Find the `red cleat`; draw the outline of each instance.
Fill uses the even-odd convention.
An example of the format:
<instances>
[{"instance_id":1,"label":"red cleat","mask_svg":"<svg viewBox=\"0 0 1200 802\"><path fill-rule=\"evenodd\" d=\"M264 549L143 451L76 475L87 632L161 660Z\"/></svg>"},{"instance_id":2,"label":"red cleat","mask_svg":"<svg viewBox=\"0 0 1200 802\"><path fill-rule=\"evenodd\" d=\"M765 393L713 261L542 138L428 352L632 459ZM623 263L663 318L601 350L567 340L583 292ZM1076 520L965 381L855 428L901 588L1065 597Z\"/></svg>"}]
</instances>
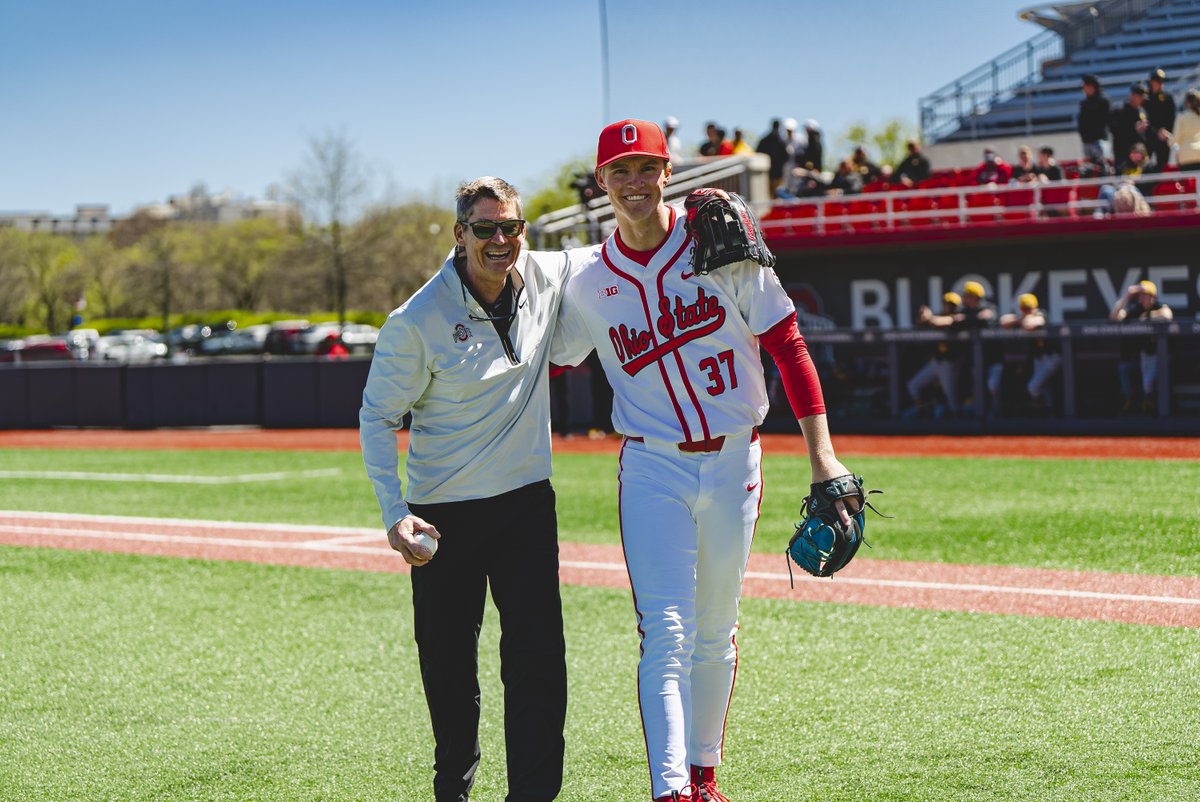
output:
<instances>
[{"instance_id":1,"label":"red cleat","mask_svg":"<svg viewBox=\"0 0 1200 802\"><path fill-rule=\"evenodd\" d=\"M697 802L730 802L730 800L718 790L714 767L703 767L692 765L690 771L690 777L694 794L693 799Z\"/></svg>"}]
</instances>

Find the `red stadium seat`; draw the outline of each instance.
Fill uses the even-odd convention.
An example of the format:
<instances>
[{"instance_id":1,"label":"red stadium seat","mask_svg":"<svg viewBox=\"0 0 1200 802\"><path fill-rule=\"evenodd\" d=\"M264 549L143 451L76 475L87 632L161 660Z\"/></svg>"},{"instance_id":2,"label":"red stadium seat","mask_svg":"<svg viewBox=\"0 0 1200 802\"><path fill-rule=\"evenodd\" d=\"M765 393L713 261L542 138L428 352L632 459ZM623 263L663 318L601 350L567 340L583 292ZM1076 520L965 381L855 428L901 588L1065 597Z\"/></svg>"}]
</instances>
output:
<instances>
[{"instance_id":1,"label":"red stadium seat","mask_svg":"<svg viewBox=\"0 0 1200 802\"><path fill-rule=\"evenodd\" d=\"M865 231L884 227L884 221L877 219L860 219L864 216L881 214L885 211L883 201L859 200L854 200L849 205L848 213L852 227L856 231Z\"/></svg>"},{"instance_id":2,"label":"red stadium seat","mask_svg":"<svg viewBox=\"0 0 1200 802\"><path fill-rule=\"evenodd\" d=\"M1192 177L1157 183L1151 193L1154 198L1160 198L1174 196L1180 196L1178 202L1160 202L1152 204L1155 211L1176 211L1196 209L1196 179Z\"/></svg>"},{"instance_id":3,"label":"red stadium seat","mask_svg":"<svg viewBox=\"0 0 1200 802\"><path fill-rule=\"evenodd\" d=\"M891 187L890 183L883 181L876 181L865 184L862 190L863 193L871 193L887 191Z\"/></svg>"},{"instance_id":4,"label":"red stadium seat","mask_svg":"<svg viewBox=\"0 0 1200 802\"><path fill-rule=\"evenodd\" d=\"M1041 202L1044 215L1050 217L1076 216L1076 187L1069 185L1057 184L1045 187L1041 191Z\"/></svg>"},{"instance_id":5,"label":"red stadium seat","mask_svg":"<svg viewBox=\"0 0 1200 802\"><path fill-rule=\"evenodd\" d=\"M849 212L849 204L843 202L830 200L823 203L823 211L825 218L825 233L840 233L853 229L844 219Z\"/></svg>"},{"instance_id":6,"label":"red stadium seat","mask_svg":"<svg viewBox=\"0 0 1200 802\"><path fill-rule=\"evenodd\" d=\"M1033 189L1002 189L998 193L1001 203L1005 207L1006 211L1002 213L1001 218L1007 221L1019 221L1031 219L1034 215L1035 194Z\"/></svg>"},{"instance_id":7,"label":"red stadium seat","mask_svg":"<svg viewBox=\"0 0 1200 802\"><path fill-rule=\"evenodd\" d=\"M980 210L997 209L1000 205L1000 199L997 193L989 191L968 194L965 199L968 210L967 223L990 222L999 219L999 214L990 214Z\"/></svg>"},{"instance_id":8,"label":"red stadium seat","mask_svg":"<svg viewBox=\"0 0 1200 802\"><path fill-rule=\"evenodd\" d=\"M936 222L933 212L936 208L934 198L927 196L917 196L904 201L905 211L913 215L901 221L902 225L915 226L929 226Z\"/></svg>"},{"instance_id":9,"label":"red stadium seat","mask_svg":"<svg viewBox=\"0 0 1200 802\"><path fill-rule=\"evenodd\" d=\"M962 221L961 206L960 202L961 196L955 192L934 197L935 208L945 213L937 215L934 219L936 222L944 224L957 224Z\"/></svg>"},{"instance_id":10,"label":"red stadium seat","mask_svg":"<svg viewBox=\"0 0 1200 802\"><path fill-rule=\"evenodd\" d=\"M815 221L818 211L816 204L795 204L777 203L771 207L770 211L762 218L764 233L768 236L774 234L782 236L790 236L815 233L816 228Z\"/></svg>"}]
</instances>

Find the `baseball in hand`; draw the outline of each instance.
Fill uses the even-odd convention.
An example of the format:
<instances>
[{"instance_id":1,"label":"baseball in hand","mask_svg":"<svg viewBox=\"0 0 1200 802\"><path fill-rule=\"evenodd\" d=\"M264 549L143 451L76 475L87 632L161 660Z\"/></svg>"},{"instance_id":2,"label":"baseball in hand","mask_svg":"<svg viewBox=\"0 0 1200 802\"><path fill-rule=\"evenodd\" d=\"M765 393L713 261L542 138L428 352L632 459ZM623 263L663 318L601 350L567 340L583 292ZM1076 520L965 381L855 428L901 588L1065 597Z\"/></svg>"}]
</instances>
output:
<instances>
[{"instance_id":1,"label":"baseball in hand","mask_svg":"<svg viewBox=\"0 0 1200 802\"><path fill-rule=\"evenodd\" d=\"M438 546L438 541L425 532L419 532L414 535L416 545L412 550L419 556L425 556L426 559L430 558L436 553ZM424 554L421 553L423 548Z\"/></svg>"}]
</instances>

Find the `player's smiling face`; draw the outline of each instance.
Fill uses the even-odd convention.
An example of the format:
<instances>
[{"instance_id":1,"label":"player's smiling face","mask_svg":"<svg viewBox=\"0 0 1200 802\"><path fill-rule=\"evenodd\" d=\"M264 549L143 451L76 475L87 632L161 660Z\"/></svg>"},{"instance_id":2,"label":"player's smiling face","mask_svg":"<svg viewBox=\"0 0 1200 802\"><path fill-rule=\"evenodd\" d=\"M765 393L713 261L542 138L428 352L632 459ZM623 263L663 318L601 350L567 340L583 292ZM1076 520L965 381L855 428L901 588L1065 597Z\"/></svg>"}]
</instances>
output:
<instances>
[{"instance_id":1,"label":"player's smiling face","mask_svg":"<svg viewBox=\"0 0 1200 802\"><path fill-rule=\"evenodd\" d=\"M524 232L516 237L506 237L498 227L491 238L485 239L476 236L469 224L455 223L455 239L465 250L467 274L478 290L497 285L502 286L506 275L516 262L524 239ZM478 200L471 209L467 223L490 221L497 222L518 219L522 216L515 205L484 197Z\"/></svg>"},{"instance_id":2,"label":"player's smiling face","mask_svg":"<svg viewBox=\"0 0 1200 802\"><path fill-rule=\"evenodd\" d=\"M648 156L628 156L605 166L601 172L600 183L606 190L618 217L630 220L640 220L655 214L662 203L664 190L671 173L671 165L660 158Z\"/></svg>"}]
</instances>

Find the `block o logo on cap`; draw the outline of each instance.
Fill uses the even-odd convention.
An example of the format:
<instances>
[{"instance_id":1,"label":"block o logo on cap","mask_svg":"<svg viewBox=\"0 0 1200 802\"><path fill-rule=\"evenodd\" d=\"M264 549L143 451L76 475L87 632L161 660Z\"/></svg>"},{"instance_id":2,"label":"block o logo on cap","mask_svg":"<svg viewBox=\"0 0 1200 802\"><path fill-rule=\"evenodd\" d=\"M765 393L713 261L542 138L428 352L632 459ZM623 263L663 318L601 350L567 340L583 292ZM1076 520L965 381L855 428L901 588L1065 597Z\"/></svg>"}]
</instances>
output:
<instances>
[{"instance_id":1,"label":"block o logo on cap","mask_svg":"<svg viewBox=\"0 0 1200 802\"><path fill-rule=\"evenodd\" d=\"M669 160L670 156L662 129L655 123L643 120L627 119L612 124L604 128L599 137L597 152L597 171L615 160L629 156L641 155Z\"/></svg>"}]
</instances>

